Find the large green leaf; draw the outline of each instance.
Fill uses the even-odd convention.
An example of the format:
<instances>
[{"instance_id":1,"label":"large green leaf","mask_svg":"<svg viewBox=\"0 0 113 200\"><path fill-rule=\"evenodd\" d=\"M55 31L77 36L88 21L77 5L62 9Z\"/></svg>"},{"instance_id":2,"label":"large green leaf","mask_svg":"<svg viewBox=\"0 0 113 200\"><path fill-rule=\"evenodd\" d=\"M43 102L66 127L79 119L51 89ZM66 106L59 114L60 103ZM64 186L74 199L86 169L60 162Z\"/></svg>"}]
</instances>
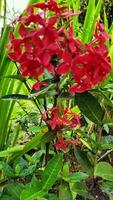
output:
<instances>
[{"instance_id":1,"label":"large green leaf","mask_svg":"<svg viewBox=\"0 0 113 200\"><path fill-rule=\"evenodd\" d=\"M54 156L54 158L52 160L51 159L47 166L43 174L42 182L43 188L44 191L48 191L55 182L60 171L62 166L62 154L61 154Z\"/></svg>"},{"instance_id":2,"label":"large green leaf","mask_svg":"<svg viewBox=\"0 0 113 200\"><path fill-rule=\"evenodd\" d=\"M43 197L49 189L50 189L57 179L58 175L59 174L62 167L62 155L60 154L55 156L54 155L53 159L50 160L44 171L42 175L42 181L39 183L38 183L37 187L32 187L32 186L24 190L21 194L21 195L20 199L23 200L33 200L38 198L39 197Z\"/></svg>"},{"instance_id":3,"label":"large green leaf","mask_svg":"<svg viewBox=\"0 0 113 200\"><path fill-rule=\"evenodd\" d=\"M93 122L97 124L101 124L102 122L103 115L103 111L101 107L96 98L89 93L87 92L85 92L81 94L77 94L75 95L76 101L76 102L79 108L84 115Z\"/></svg>"},{"instance_id":4,"label":"large green leaf","mask_svg":"<svg viewBox=\"0 0 113 200\"><path fill-rule=\"evenodd\" d=\"M113 168L109 163L105 162L99 162L96 166L94 171L94 175L97 176L98 176L106 180L111 181L113 182Z\"/></svg>"},{"instance_id":5,"label":"large green leaf","mask_svg":"<svg viewBox=\"0 0 113 200\"><path fill-rule=\"evenodd\" d=\"M87 174L92 175L93 175L93 168L87 156L86 152L85 152L78 147L75 147L75 152L74 150L75 154L75 155L77 159L77 160L79 163L87 173Z\"/></svg>"}]
</instances>

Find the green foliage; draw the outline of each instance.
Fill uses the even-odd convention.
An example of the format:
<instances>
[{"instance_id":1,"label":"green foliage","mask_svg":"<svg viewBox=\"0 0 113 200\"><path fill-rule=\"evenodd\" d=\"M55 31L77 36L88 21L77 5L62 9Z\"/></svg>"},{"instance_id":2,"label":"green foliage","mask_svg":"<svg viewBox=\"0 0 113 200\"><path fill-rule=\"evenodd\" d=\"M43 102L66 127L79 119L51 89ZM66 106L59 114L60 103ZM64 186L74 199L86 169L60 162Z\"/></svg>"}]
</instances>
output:
<instances>
[{"instance_id":1,"label":"green foliage","mask_svg":"<svg viewBox=\"0 0 113 200\"><path fill-rule=\"evenodd\" d=\"M8 42L8 36L12 27L6 26L2 32L0 44L1 59L0 70L0 156L0 182L1 186L0 195L0 200L35 200L74 200L79 194L80 198L89 199L95 199L89 186L90 182L93 191L93 184L97 186L99 190L104 191L109 197L113 197L113 169L112 164L113 138L112 134L113 128L113 80L113 70L104 82L89 92L69 94L68 89L70 85L71 75L63 77L57 82L53 75L46 71L43 78L39 78L39 81L46 81L48 86L41 86L40 91L36 92L31 87L34 83L34 79L22 78L17 72L16 65L7 58L6 45ZM111 39L106 42L109 49L109 54L111 58L111 62L113 65L113 24L110 23L108 14L113 5L111 1L93 0L88 1L84 0L79 1L67 0L63 1L59 0L60 5L66 4L70 10L75 12L82 9L81 15L72 17L70 23L74 29L74 35L85 43L91 42L95 28L95 25L99 18L103 20L106 30L110 35ZM61 125L57 129L53 130L45 119L50 120L50 115L48 115L47 110L51 111L52 105L61 104L63 108L69 108L74 114L80 114L80 118L81 126L65 128ZM70 141L67 145L67 150L62 153L54 147L58 142L56 138L63 135L64 141ZM42 2L43 1L31 0L28 3ZM68 19L63 19L61 23L66 23ZM17 34L18 27L16 25L15 30L15 34ZM0 11L1 7L2 0L0 1ZM70 112L68 118L71 119ZM107 8L108 2L110 7ZM100 177L98 182L98 177Z\"/></svg>"}]
</instances>

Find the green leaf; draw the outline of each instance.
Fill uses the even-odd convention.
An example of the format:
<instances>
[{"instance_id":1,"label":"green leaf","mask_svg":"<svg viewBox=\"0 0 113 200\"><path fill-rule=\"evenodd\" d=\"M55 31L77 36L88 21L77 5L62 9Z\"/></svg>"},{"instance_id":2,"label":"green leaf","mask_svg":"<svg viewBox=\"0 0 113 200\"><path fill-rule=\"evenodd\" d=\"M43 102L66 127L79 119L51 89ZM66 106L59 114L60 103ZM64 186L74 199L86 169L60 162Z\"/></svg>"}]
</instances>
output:
<instances>
[{"instance_id":1,"label":"green leaf","mask_svg":"<svg viewBox=\"0 0 113 200\"><path fill-rule=\"evenodd\" d=\"M109 136L103 136L100 141L99 146L100 148L105 149L109 149L113 148L113 136L111 135L107 135Z\"/></svg>"},{"instance_id":2,"label":"green leaf","mask_svg":"<svg viewBox=\"0 0 113 200\"><path fill-rule=\"evenodd\" d=\"M4 100L30 100L27 95L17 94L10 94L8 95L2 96L1 99Z\"/></svg>"},{"instance_id":3,"label":"green leaf","mask_svg":"<svg viewBox=\"0 0 113 200\"><path fill-rule=\"evenodd\" d=\"M106 180L111 181L113 182L113 168L109 163L105 162L99 162L96 166L94 171L94 175L97 176L98 176Z\"/></svg>"},{"instance_id":4,"label":"green leaf","mask_svg":"<svg viewBox=\"0 0 113 200\"><path fill-rule=\"evenodd\" d=\"M62 166L62 154L60 154L55 156L54 155L53 159L51 159L46 167L46 168L43 173L42 181L43 189L44 191L48 191L55 182L57 179L59 173L60 173Z\"/></svg>"},{"instance_id":5,"label":"green leaf","mask_svg":"<svg viewBox=\"0 0 113 200\"><path fill-rule=\"evenodd\" d=\"M65 178L69 177L70 173L69 171L70 167L70 163L68 162L66 162L63 167L63 169L62 173L63 177L67 177Z\"/></svg>"},{"instance_id":6,"label":"green leaf","mask_svg":"<svg viewBox=\"0 0 113 200\"><path fill-rule=\"evenodd\" d=\"M19 200L20 198L20 194L24 188L24 185L22 183L14 182L16 183L11 183L6 185L5 188L8 192L9 196L11 195L12 196L12 200L13 199Z\"/></svg>"},{"instance_id":7,"label":"green leaf","mask_svg":"<svg viewBox=\"0 0 113 200\"><path fill-rule=\"evenodd\" d=\"M72 196L69 186L69 184L65 182L63 182L59 187L59 200L72 200L73 199Z\"/></svg>"},{"instance_id":8,"label":"green leaf","mask_svg":"<svg viewBox=\"0 0 113 200\"><path fill-rule=\"evenodd\" d=\"M26 189L22 191L21 195L20 196L20 200L32 200L36 199L40 197L43 197L45 194L45 192L43 192L41 183L39 182L36 183L38 184L33 187L31 184L31 186L27 186L26 184Z\"/></svg>"},{"instance_id":9,"label":"green leaf","mask_svg":"<svg viewBox=\"0 0 113 200\"><path fill-rule=\"evenodd\" d=\"M97 19L100 14L100 12L103 0L102 2L102 0L98 0L97 5L95 9L94 16L90 29L87 42L88 42L92 39L95 26Z\"/></svg>"},{"instance_id":10,"label":"green leaf","mask_svg":"<svg viewBox=\"0 0 113 200\"><path fill-rule=\"evenodd\" d=\"M27 152L38 145L41 141L41 139L43 136L43 134L41 133L39 133L31 139L25 146L23 149L22 154L26 153Z\"/></svg>"},{"instance_id":11,"label":"green leaf","mask_svg":"<svg viewBox=\"0 0 113 200\"><path fill-rule=\"evenodd\" d=\"M102 191L106 192L111 198L112 196L112 198L109 199L112 200L113 197L113 182L105 181L107 182L103 182L101 186Z\"/></svg>"},{"instance_id":12,"label":"green leaf","mask_svg":"<svg viewBox=\"0 0 113 200\"><path fill-rule=\"evenodd\" d=\"M101 107L96 98L89 93L87 92L85 92L81 94L77 94L75 95L76 101L76 102L80 110L88 119L97 124L101 124L102 122L103 115L103 111Z\"/></svg>"},{"instance_id":13,"label":"green leaf","mask_svg":"<svg viewBox=\"0 0 113 200\"><path fill-rule=\"evenodd\" d=\"M55 156L54 155L53 159L50 160L44 171L42 175L42 180L41 182L37 182L39 183L33 187L31 184L31 186L26 188L21 194L20 200L33 200L37 198L38 197L43 197L46 193L51 187L55 182L57 180L58 174L59 174L62 167L62 155L60 154Z\"/></svg>"},{"instance_id":14,"label":"green leaf","mask_svg":"<svg viewBox=\"0 0 113 200\"><path fill-rule=\"evenodd\" d=\"M86 42L88 41L88 37L90 33L90 30L91 24L94 18L95 4L95 0L89 0L88 2L88 6L86 12L86 14L83 27L83 34L82 39L85 43Z\"/></svg>"},{"instance_id":15,"label":"green leaf","mask_svg":"<svg viewBox=\"0 0 113 200\"><path fill-rule=\"evenodd\" d=\"M18 81L25 82L27 80L19 74L17 75L13 75L1 77L0 78L4 78L13 79L20 80Z\"/></svg>"},{"instance_id":16,"label":"green leaf","mask_svg":"<svg viewBox=\"0 0 113 200\"><path fill-rule=\"evenodd\" d=\"M88 174L81 172L76 172L71 175L70 176L70 181L75 182L79 182L79 181L87 179L89 176Z\"/></svg>"},{"instance_id":17,"label":"green leaf","mask_svg":"<svg viewBox=\"0 0 113 200\"><path fill-rule=\"evenodd\" d=\"M77 159L77 160L79 163L87 173L87 174L92 175L93 175L93 168L87 156L86 152L85 152L78 147L75 147L75 152L74 150L75 154L75 155Z\"/></svg>"},{"instance_id":18,"label":"green leaf","mask_svg":"<svg viewBox=\"0 0 113 200\"><path fill-rule=\"evenodd\" d=\"M14 146L16 147L12 147L6 150L2 151L0 151L0 157L6 157L10 155L11 154L12 154L16 153L20 151L20 153L23 149L23 147L21 146Z\"/></svg>"},{"instance_id":19,"label":"green leaf","mask_svg":"<svg viewBox=\"0 0 113 200\"><path fill-rule=\"evenodd\" d=\"M3 177L1 174L0 179L1 182L3 178L4 179L7 178L5 179L9 178L13 178L15 175L13 169L9 166L11 165L9 165L5 162L1 161L0 164L0 171L2 175L3 173Z\"/></svg>"},{"instance_id":20,"label":"green leaf","mask_svg":"<svg viewBox=\"0 0 113 200\"><path fill-rule=\"evenodd\" d=\"M0 200L12 200L12 197L8 195L2 195L2 197L0 197ZM14 198L13 200L15 200Z\"/></svg>"},{"instance_id":21,"label":"green leaf","mask_svg":"<svg viewBox=\"0 0 113 200\"><path fill-rule=\"evenodd\" d=\"M21 173L18 174L18 176L23 177L27 176L33 173L36 169L36 164L32 165L30 165L27 169L23 169Z\"/></svg>"},{"instance_id":22,"label":"green leaf","mask_svg":"<svg viewBox=\"0 0 113 200\"><path fill-rule=\"evenodd\" d=\"M86 185L80 182L78 182L74 184L72 188L72 190L76 193L81 196L89 199L90 197L90 195L88 189Z\"/></svg>"},{"instance_id":23,"label":"green leaf","mask_svg":"<svg viewBox=\"0 0 113 200\"><path fill-rule=\"evenodd\" d=\"M44 97L46 93L50 91L56 87L56 84L50 84L50 85L46 87L38 92L30 94L29 97L30 98L42 96L42 98L44 94Z\"/></svg>"}]
</instances>

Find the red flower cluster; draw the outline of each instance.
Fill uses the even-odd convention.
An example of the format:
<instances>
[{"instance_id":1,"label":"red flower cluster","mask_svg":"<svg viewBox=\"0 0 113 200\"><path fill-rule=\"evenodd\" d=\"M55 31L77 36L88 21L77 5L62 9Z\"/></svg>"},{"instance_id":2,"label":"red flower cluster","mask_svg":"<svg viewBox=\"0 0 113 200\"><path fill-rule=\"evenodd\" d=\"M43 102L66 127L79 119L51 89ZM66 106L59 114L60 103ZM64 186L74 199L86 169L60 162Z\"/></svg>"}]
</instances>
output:
<instances>
[{"instance_id":1,"label":"red flower cluster","mask_svg":"<svg viewBox=\"0 0 113 200\"><path fill-rule=\"evenodd\" d=\"M68 144L71 144L71 146L74 146L72 147L80 145L79 144L78 137L75 138L71 140L65 140L61 135L58 139L56 144L55 145L56 150L61 150L66 151L67 149Z\"/></svg>"},{"instance_id":2,"label":"red flower cluster","mask_svg":"<svg viewBox=\"0 0 113 200\"><path fill-rule=\"evenodd\" d=\"M59 130L62 128L73 127L80 126L80 120L79 115L78 115L74 113L68 108L62 108L60 104L58 104L57 107L53 108L49 110L48 109L49 118L51 119L47 120L46 115L46 113L44 113L42 117L43 119L44 120L50 125L52 130L56 129Z\"/></svg>"},{"instance_id":3,"label":"red flower cluster","mask_svg":"<svg viewBox=\"0 0 113 200\"><path fill-rule=\"evenodd\" d=\"M17 61L20 65L21 76L27 76L37 78L43 74L45 69L49 71L48 72L61 75L65 74L69 72L72 74L73 80L76 83L68 90L71 92L76 92L80 93L89 90L97 84L104 80L110 71L111 69L110 63L110 59L108 55L108 49L105 43L108 37L102 24L97 23L97 25L95 33L94 38L90 43L86 44L75 38L74 38L72 29L69 24L69 29L67 33L64 26L59 28L59 17L69 17L80 14L80 12L72 13L66 10L66 7L59 7L57 3L53 0L49 0L48 2L41 3L37 3L30 6L27 10L26 15L20 17L16 20L20 23L19 30L19 38L14 37L13 33L10 33L10 42L11 42L8 46L9 51L8 57L14 61ZM54 66L52 61L55 56L57 59L57 66ZM47 15L48 10L53 13L52 17L48 18Z\"/></svg>"},{"instance_id":4,"label":"red flower cluster","mask_svg":"<svg viewBox=\"0 0 113 200\"><path fill-rule=\"evenodd\" d=\"M70 49L68 52L64 50L62 53L62 63L60 63L57 70L58 74L63 74L68 72L72 72L74 78L76 83L71 87L69 91L72 92L82 93L83 92L89 90L97 84L103 81L106 77L110 71L111 69L110 57L108 55L108 49L105 43L106 41L109 37L106 33L104 28L102 24L98 23L97 24L96 30L95 32L94 39L89 43L85 44L82 42L73 38L73 34L72 29L70 29L69 34L68 40L69 48Z\"/></svg>"},{"instance_id":5,"label":"red flower cluster","mask_svg":"<svg viewBox=\"0 0 113 200\"><path fill-rule=\"evenodd\" d=\"M70 12L62 13L63 10L67 8L63 7L58 7L57 3L53 0L51 0L47 3L39 3L31 5L27 10L27 16L21 16L16 20L20 22L19 30L20 38L14 38L14 37L13 33L10 33L10 40L11 44L9 46L8 44L8 49L12 51L11 52L7 54L9 58L19 63L21 68L21 72L22 76L28 76L37 78L41 75L42 75L45 69L47 69L50 73L55 71L51 61L53 55L59 54L60 49L59 44L62 39L60 36L63 30L57 30L57 28L55 28L55 25L58 20L60 16L64 17L72 15L76 15L80 13L77 13L73 14ZM55 14L47 20L46 19L47 9L56 13ZM43 12L42 13L39 9L37 13L35 13L35 12L36 8L40 9L39 8L43 10Z\"/></svg>"}]
</instances>

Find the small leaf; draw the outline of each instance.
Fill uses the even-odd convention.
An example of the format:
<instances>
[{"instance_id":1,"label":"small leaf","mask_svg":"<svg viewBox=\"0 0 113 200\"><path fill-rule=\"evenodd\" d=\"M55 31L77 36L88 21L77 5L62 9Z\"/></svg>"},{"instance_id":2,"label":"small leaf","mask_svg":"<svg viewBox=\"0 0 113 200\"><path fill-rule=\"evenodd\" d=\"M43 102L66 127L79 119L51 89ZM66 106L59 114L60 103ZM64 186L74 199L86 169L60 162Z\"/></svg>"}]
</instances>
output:
<instances>
[{"instance_id":1,"label":"small leaf","mask_svg":"<svg viewBox=\"0 0 113 200\"><path fill-rule=\"evenodd\" d=\"M96 98L89 93L87 92L85 92L81 94L77 94L75 95L76 101L76 102L80 110L88 119L97 124L101 124L102 122L103 115L103 111L101 107Z\"/></svg>"},{"instance_id":2,"label":"small leaf","mask_svg":"<svg viewBox=\"0 0 113 200\"><path fill-rule=\"evenodd\" d=\"M94 175L97 176L98 176L106 180L112 181L113 183L113 168L109 163L105 162L99 162L96 166L94 171Z\"/></svg>"},{"instance_id":3,"label":"small leaf","mask_svg":"<svg viewBox=\"0 0 113 200\"><path fill-rule=\"evenodd\" d=\"M84 180L88 178L88 174L81 172L76 172L71 175L70 176L70 181L74 182L78 182L82 180Z\"/></svg>"},{"instance_id":4,"label":"small leaf","mask_svg":"<svg viewBox=\"0 0 113 200\"><path fill-rule=\"evenodd\" d=\"M113 148L113 136L111 135L107 135L109 136L103 136L100 141L99 146L100 148L105 149L109 149Z\"/></svg>"},{"instance_id":5,"label":"small leaf","mask_svg":"<svg viewBox=\"0 0 113 200\"><path fill-rule=\"evenodd\" d=\"M72 200L73 199L72 196L69 186L69 184L65 182L63 182L59 187L59 200Z\"/></svg>"}]
</instances>

